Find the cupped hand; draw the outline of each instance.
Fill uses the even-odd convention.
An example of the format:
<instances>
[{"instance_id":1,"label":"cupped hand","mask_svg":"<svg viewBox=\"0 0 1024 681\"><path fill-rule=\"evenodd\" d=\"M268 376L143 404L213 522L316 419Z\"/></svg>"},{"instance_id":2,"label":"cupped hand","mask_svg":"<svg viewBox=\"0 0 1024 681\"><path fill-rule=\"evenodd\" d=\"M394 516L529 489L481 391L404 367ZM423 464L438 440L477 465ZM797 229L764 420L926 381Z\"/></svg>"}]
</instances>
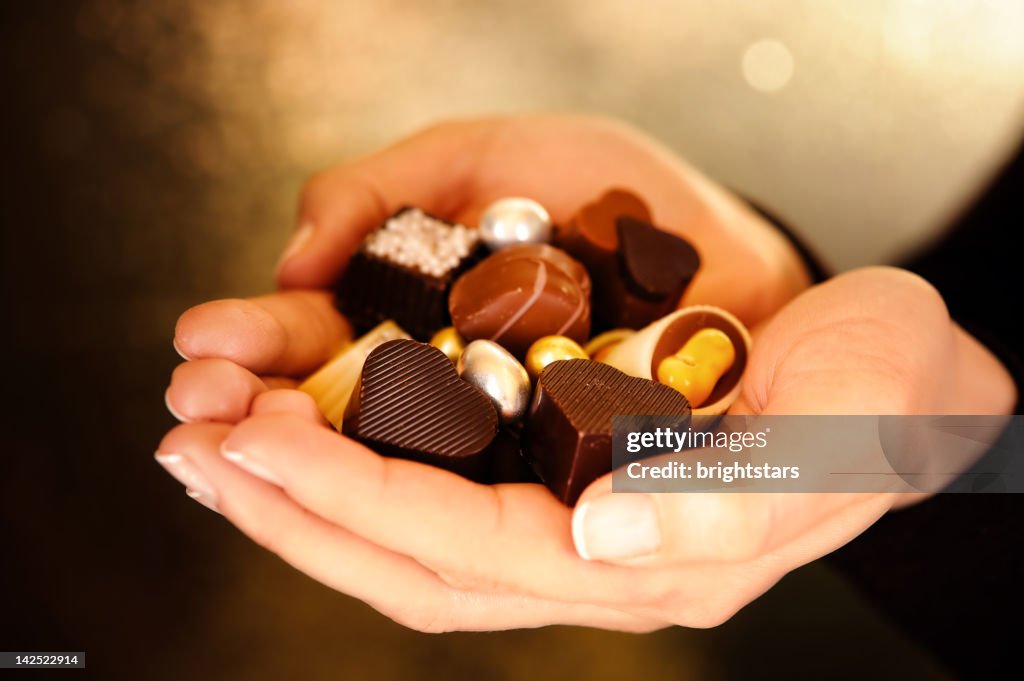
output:
<instances>
[{"instance_id":1,"label":"cupped hand","mask_svg":"<svg viewBox=\"0 0 1024 681\"><path fill-rule=\"evenodd\" d=\"M902 499L894 494L612 494L608 476L593 483L574 510L564 507L540 485L479 485L429 466L383 457L320 425L308 398L293 390L272 390L256 397L251 416L236 426L209 423L178 426L161 442L158 458L202 502L214 507L253 539L321 582L361 599L397 621L422 631L479 630L566 623L639 632L667 625L712 626L725 620L788 572L847 543ZM847 273L802 294L759 330L736 413L959 413L1008 414L1015 399L1011 378L992 356L950 321L940 296L920 278L901 271L882 268Z\"/></svg>"},{"instance_id":2,"label":"cupped hand","mask_svg":"<svg viewBox=\"0 0 1024 681\"><path fill-rule=\"evenodd\" d=\"M322 171L307 182L300 198L298 228L278 267L278 282L286 292L245 301L216 301L195 307L180 317L174 343L184 357L200 361L178 367L167 395L168 408L181 420L235 422L246 414L253 396L268 388L295 385L280 378L302 376L328 359L348 332L327 296L295 289L328 289L362 238L400 206L407 204L474 226L485 207L498 198L514 195L532 197L547 207L556 223L564 223L577 209L611 187L629 187L649 201L655 223L688 237L700 251L703 266L683 297L683 304L705 303L724 307L751 325L769 316L810 283L798 254L780 233L738 200L640 132L610 119L581 116L521 116L449 122L435 126L372 155Z\"/></svg>"}]
</instances>

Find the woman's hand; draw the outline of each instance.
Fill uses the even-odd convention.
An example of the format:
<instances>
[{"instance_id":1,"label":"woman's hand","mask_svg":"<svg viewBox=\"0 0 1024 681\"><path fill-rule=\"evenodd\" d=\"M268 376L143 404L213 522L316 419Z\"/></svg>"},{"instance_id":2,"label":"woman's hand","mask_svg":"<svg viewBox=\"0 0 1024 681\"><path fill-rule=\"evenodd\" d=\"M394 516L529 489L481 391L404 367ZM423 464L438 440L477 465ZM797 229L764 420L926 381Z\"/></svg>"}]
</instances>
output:
<instances>
[{"instance_id":1,"label":"woman's hand","mask_svg":"<svg viewBox=\"0 0 1024 681\"><path fill-rule=\"evenodd\" d=\"M611 494L609 476L594 482L574 511L561 505L542 486L521 484L484 486L418 463L382 457L321 425L309 399L295 390L273 390L257 396L250 417L234 427L222 424L185 424L169 432L156 456L201 501L217 509L253 539L323 583L361 599L397 621L423 631L499 629L565 623L641 632L670 624L704 627L723 622L788 572L843 545L902 499L894 494ZM993 357L949 320L940 296L920 278L898 270L875 268L844 274L799 296L758 332L736 413L952 413L1007 414L1016 400L1011 379Z\"/></svg>"},{"instance_id":2,"label":"woman's hand","mask_svg":"<svg viewBox=\"0 0 1024 681\"><path fill-rule=\"evenodd\" d=\"M184 357L199 360L176 370L167 398L169 409L182 420L235 422L247 414L252 397L269 387L287 386L328 359L348 332L326 294L292 290L329 288L362 238L404 203L474 226L485 207L498 198L515 195L535 198L549 209L555 223L564 222L581 206L612 186L632 188L648 201L657 224L685 235L700 251L703 266L684 296L683 304L705 303L725 307L751 325L767 318L810 283L802 261L786 239L742 203L638 131L608 119L578 116L544 116L483 119L443 123L370 156L322 172L308 181L301 196L297 230L278 267L278 281L285 292L246 301L218 301L193 308L181 316L174 343Z\"/></svg>"},{"instance_id":3,"label":"woman's hand","mask_svg":"<svg viewBox=\"0 0 1024 681\"><path fill-rule=\"evenodd\" d=\"M325 288L333 282L362 238L402 205L409 204L468 225L476 225L483 210L496 199L509 196L528 196L546 206L555 224L564 224L576 210L613 186L634 190L650 204L654 223L691 239L702 256L702 268L684 297L684 303L707 303L727 308L750 325L766 318L809 284L801 260L784 237L735 198L639 131L610 119L586 116L522 116L447 122L431 128L372 155L322 172L307 182L300 201L298 229L279 266L277 279L283 288Z\"/></svg>"}]
</instances>

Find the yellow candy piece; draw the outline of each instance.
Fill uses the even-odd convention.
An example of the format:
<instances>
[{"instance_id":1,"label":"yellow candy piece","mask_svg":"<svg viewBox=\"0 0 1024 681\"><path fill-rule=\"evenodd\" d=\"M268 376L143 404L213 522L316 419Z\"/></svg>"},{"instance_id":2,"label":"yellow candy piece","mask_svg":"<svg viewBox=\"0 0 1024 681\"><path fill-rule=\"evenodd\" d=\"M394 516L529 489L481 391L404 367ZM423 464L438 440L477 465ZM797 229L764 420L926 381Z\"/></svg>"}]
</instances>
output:
<instances>
[{"instance_id":1,"label":"yellow candy piece","mask_svg":"<svg viewBox=\"0 0 1024 681\"><path fill-rule=\"evenodd\" d=\"M453 362L457 362L466 345L466 341L461 336L454 327L449 326L443 328L433 335L429 344L439 349Z\"/></svg>"},{"instance_id":2,"label":"yellow candy piece","mask_svg":"<svg viewBox=\"0 0 1024 681\"><path fill-rule=\"evenodd\" d=\"M566 337L553 335L540 338L533 343L528 350L526 356L525 367L530 377L535 380L546 366L555 361L570 359L588 359L588 355L581 346L571 339Z\"/></svg>"},{"instance_id":3,"label":"yellow candy piece","mask_svg":"<svg viewBox=\"0 0 1024 681\"><path fill-rule=\"evenodd\" d=\"M672 387L684 395L694 408L700 407L710 396L717 382L732 366L735 360L735 349L729 337L722 330L711 328L705 328L694 334L677 353L662 360L657 367L657 381Z\"/></svg>"},{"instance_id":4,"label":"yellow candy piece","mask_svg":"<svg viewBox=\"0 0 1024 681\"><path fill-rule=\"evenodd\" d=\"M361 374L365 359L374 348L387 341L402 338L411 338L407 333L391 321L385 321L358 339L346 346L333 358L309 377L299 386L299 390L307 393L315 400L320 411L331 424L340 429L345 409L355 385Z\"/></svg>"}]
</instances>

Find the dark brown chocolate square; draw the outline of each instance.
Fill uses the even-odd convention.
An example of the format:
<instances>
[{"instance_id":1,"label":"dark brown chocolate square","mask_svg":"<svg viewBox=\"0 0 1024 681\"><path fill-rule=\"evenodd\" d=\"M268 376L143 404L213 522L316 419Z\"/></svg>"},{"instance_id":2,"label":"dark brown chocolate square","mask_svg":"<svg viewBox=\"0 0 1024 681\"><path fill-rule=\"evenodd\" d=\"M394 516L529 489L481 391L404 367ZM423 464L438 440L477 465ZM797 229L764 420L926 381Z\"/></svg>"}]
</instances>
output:
<instances>
[{"instance_id":1,"label":"dark brown chocolate square","mask_svg":"<svg viewBox=\"0 0 1024 681\"><path fill-rule=\"evenodd\" d=\"M367 330L386 320L392 320L416 338L426 340L439 329L449 324L448 295L452 283L463 271L483 257L486 249L481 245L475 230L453 224L414 208L407 207L400 210L366 238L351 260L335 287L338 308L360 330Z\"/></svg>"}]
</instances>

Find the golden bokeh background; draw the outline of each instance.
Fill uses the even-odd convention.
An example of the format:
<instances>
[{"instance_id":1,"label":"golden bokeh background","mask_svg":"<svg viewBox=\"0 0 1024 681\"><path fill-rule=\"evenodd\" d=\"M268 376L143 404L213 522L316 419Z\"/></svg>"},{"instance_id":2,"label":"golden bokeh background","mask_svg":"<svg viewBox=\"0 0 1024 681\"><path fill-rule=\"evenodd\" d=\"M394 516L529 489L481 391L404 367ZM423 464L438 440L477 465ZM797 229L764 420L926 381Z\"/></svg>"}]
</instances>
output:
<instances>
[{"instance_id":1,"label":"golden bokeh background","mask_svg":"<svg viewBox=\"0 0 1024 681\"><path fill-rule=\"evenodd\" d=\"M648 131L717 179L767 203L805 233L841 269L892 259L921 243L986 180L1020 135L1024 105L1024 5L1013 0L786 0L782 2L709 3L693 1L559 0L552 2L429 0L422 2L229 1L207 2L93 0L82 7L75 24L80 35L111 47L113 53L89 63L83 85L92 103L118 117L129 136L173 138L168 162L214 182L243 183L272 167L283 178L265 198L285 222L298 178L311 170L365 152L441 118L512 111L583 110L619 116ZM150 77L141 88L126 72L131 64Z\"/></svg>"},{"instance_id":2,"label":"golden bokeh background","mask_svg":"<svg viewBox=\"0 0 1024 681\"><path fill-rule=\"evenodd\" d=\"M798 571L723 627L707 632L673 629L644 637L568 628L433 637L410 632L297 573L186 498L149 457L170 420L161 397L176 359L169 342L179 312L205 299L260 293L272 287L272 267L291 230L297 190L311 170L366 152L441 118L503 112L570 110L613 114L641 127L715 178L777 212L840 268L893 260L926 242L985 184L1020 139L1024 101L1024 3L1008 0L786 0L775 2L568 0L529 2L302 0L87 0L3 8L0 45L10 80L5 116L9 130L2 273L7 309L16 321L3 335L10 383L26 391L10 410L9 455L1 461L0 528L11 549L4 555L10 627L0 641L32 641L89 651L89 665L109 679L260 678L717 679L817 670L829 678L949 678L930 656L885 621L827 566L817 563Z\"/></svg>"}]
</instances>

